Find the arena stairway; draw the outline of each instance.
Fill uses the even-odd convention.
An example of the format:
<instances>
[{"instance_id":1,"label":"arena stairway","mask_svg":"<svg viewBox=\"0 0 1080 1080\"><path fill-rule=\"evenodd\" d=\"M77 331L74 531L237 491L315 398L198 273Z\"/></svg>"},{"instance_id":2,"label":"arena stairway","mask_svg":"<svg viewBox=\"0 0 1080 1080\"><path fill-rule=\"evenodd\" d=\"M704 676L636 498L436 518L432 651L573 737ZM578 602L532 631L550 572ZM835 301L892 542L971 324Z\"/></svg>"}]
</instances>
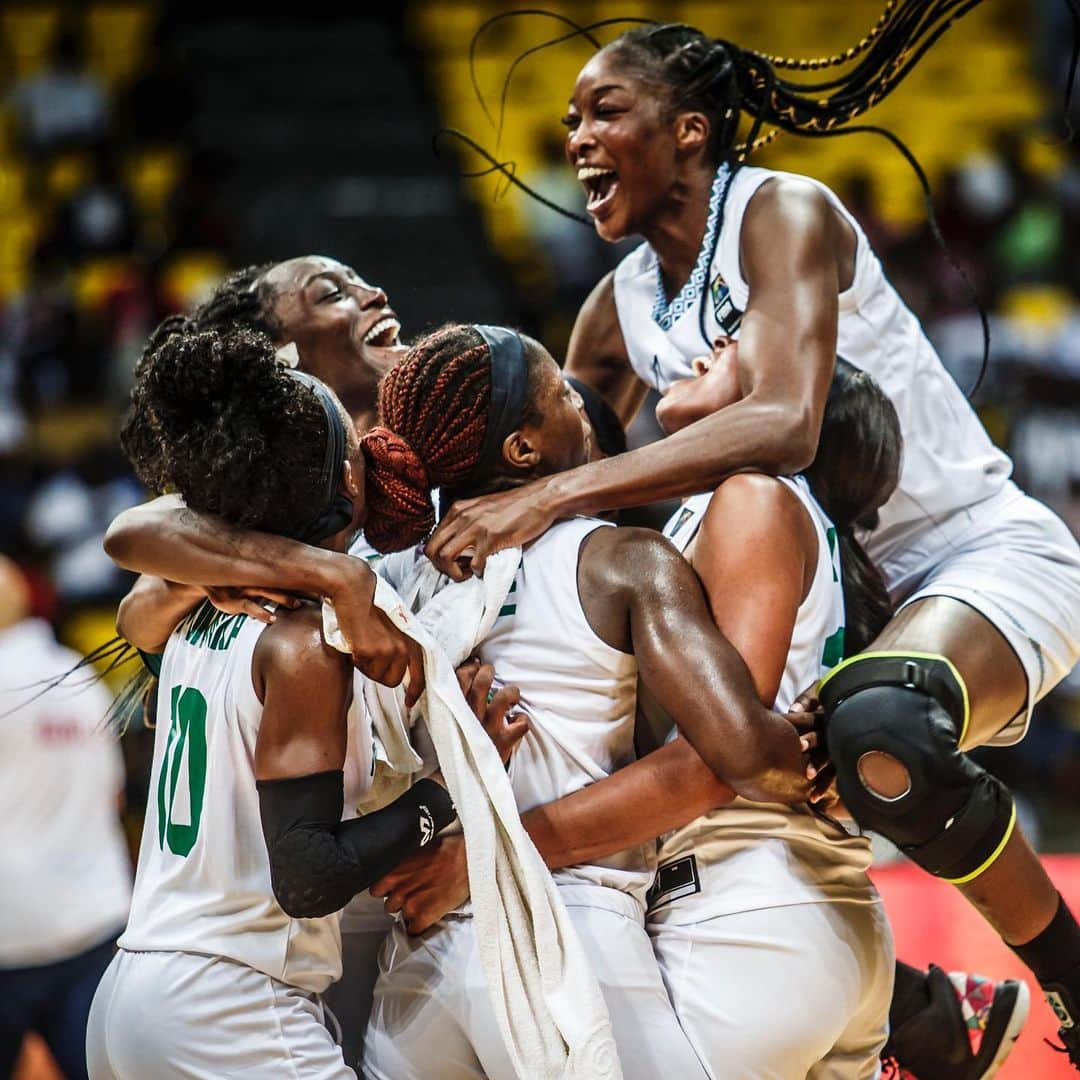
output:
<instances>
[{"instance_id":1,"label":"arena stairway","mask_svg":"<svg viewBox=\"0 0 1080 1080\"><path fill-rule=\"evenodd\" d=\"M318 22L272 17L256 22L225 19L177 26L178 44L197 94L194 139L205 149L220 154L227 167L222 192L233 262L239 264L319 251L351 263L367 278L384 286L410 334L451 318L490 322L512 318L495 259L488 254L476 208L461 196L454 163L435 159L431 143L439 121L424 91L420 65L413 62L396 22L362 17L320 18Z\"/></svg>"}]
</instances>

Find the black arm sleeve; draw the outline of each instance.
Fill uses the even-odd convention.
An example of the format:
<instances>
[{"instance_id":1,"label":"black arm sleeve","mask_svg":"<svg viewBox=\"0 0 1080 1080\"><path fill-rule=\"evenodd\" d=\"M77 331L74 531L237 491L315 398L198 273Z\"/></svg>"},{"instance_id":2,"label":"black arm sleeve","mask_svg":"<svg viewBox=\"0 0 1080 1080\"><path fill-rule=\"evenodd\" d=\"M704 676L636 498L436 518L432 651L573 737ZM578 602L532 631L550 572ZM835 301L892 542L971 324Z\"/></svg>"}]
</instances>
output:
<instances>
[{"instance_id":1,"label":"black arm sleeve","mask_svg":"<svg viewBox=\"0 0 1080 1080\"><path fill-rule=\"evenodd\" d=\"M274 894L284 911L294 918L324 917L343 908L356 894L364 890L429 841L457 816L449 794L440 784L427 778L419 781L388 807L343 823L343 771L333 770L296 778L257 781L263 830L269 855Z\"/></svg>"}]
</instances>

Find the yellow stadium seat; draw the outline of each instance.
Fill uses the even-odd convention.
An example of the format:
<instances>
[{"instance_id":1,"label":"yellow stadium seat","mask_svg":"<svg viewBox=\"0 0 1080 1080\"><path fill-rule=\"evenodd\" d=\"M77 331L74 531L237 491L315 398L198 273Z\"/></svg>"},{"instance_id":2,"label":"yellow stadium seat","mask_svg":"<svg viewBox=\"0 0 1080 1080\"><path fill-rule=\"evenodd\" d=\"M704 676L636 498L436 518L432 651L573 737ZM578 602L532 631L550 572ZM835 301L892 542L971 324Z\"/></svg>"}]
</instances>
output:
<instances>
[{"instance_id":1,"label":"yellow stadium seat","mask_svg":"<svg viewBox=\"0 0 1080 1080\"><path fill-rule=\"evenodd\" d=\"M28 75L40 68L47 58L59 21L59 7L46 4L12 6L0 14L0 32L12 64L12 74L16 77Z\"/></svg>"},{"instance_id":2,"label":"yellow stadium seat","mask_svg":"<svg viewBox=\"0 0 1080 1080\"><path fill-rule=\"evenodd\" d=\"M186 252L174 258L162 276L162 293L168 304L176 310L188 311L209 297L213 289L227 274L229 266L217 252Z\"/></svg>"},{"instance_id":3,"label":"yellow stadium seat","mask_svg":"<svg viewBox=\"0 0 1080 1080\"><path fill-rule=\"evenodd\" d=\"M122 256L115 256L90 260L76 270L74 280L74 294L77 306L85 310L93 310L101 306L111 294L126 287L133 279L135 272L130 259Z\"/></svg>"},{"instance_id":4,"label":"yellow stadium seat","mask_svg":"<svg viewBox=\"0 0 1080 1080\"><path fill-rule=\"evenodd\" d=\"M25 169L9 160L0 162L0 215L5 216L16 214L23 208L26 185Z\"/></svg>"},{"instance_id":5,"label":"yellow stadium seat","mask_svg":"<svg viewBox=\"0 0 1080 1080\"><path fill-rule=\"evenodd\" d=\"M116 3L91 6L86 15L86 33L88 58L91 65L111 86L129 80L136 74L146 47L146 42L152 21L152 10L148 4Z\"/></svg>"},{"instance_id":6,"label":"yellow stadium seat","mask_svg":"<svg viewBox=\"0 0 1080 1080\"><path fill-rule=\"evenodd\" d=\"M45 197L53 202L59 202L69 197L89 179L91 172L91 162L89 156L84 153L74 152L61 155L49 163L45 173Z\"/></svg>"},{"instance_id":7,"label":"yellow stadium seat","mask_svg":"<svg viewBox=\"0 0 1080 1080\"><path fill-rule=\"evenodd\" d=\"M161 148L136 153L128 163L126 173L129 186L139 209L148 215L161 212L175 188L182 170L182 153L174 148Z\"/></svg>"}]
</instances>

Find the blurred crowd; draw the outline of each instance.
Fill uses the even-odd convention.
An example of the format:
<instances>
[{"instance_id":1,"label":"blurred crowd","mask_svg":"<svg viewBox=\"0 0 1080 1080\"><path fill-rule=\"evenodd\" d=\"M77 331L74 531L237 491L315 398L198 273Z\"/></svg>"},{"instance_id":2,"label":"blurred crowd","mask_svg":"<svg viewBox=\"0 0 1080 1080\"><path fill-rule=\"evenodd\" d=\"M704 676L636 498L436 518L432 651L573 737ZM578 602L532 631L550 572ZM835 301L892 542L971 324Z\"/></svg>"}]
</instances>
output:
<instances>
[{"instance_id":1,"label":"blurred crowd","mask_svg":"<svg viewBox=\"0 0 1080 1080\"><path fill-rule=\"evenodd\" d=\"M124 71L109 79L89 58L91 15L73 10L40 23L41 55L32 66L20 54L3 58L10 77L2 93L5 146L0 162L0 198L10 226L24 241L18 250L0 252L0 549L17 555L35 582L35 610L61 622L85 605L110 604L126 584L101 551L101 533L112 515L143 497L118 449L117 422L146 334L163 315L189 307L224 271L225 230L216 210L215 189L221 166L201 151L191 138L192 96L167 21L137 7L130 12L137 25L123 39L133 52ZM13 54L34 31L34 8L8 13L3 42Z\"/></svg>"}]
</instances>

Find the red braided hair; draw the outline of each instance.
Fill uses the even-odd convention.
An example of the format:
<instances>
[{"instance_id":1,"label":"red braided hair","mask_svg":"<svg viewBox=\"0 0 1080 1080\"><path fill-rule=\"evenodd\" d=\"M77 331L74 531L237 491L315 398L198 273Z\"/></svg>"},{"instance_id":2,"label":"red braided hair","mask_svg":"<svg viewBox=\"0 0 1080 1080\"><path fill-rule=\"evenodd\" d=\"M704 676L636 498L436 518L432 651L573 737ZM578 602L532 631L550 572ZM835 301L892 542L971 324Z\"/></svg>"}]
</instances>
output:
<instances>
[{"instance_id":1,"label":"red braided hair","mask_svg":"<svg viewBox=\"0 0 1080 1080\"><path fill-rule=\"evenodd\" d=\"M366 486L368 513L364 534L375 549L386 552L402 550L419 542L432 530L435 520L431 489L464 482L478 462L486 428L491 389L489 348L475 329L467 325L448 325L419 340L401 363L386 374L378 388L379 425L361 439L367 465Z\"/></svg>"}]
</instances>

